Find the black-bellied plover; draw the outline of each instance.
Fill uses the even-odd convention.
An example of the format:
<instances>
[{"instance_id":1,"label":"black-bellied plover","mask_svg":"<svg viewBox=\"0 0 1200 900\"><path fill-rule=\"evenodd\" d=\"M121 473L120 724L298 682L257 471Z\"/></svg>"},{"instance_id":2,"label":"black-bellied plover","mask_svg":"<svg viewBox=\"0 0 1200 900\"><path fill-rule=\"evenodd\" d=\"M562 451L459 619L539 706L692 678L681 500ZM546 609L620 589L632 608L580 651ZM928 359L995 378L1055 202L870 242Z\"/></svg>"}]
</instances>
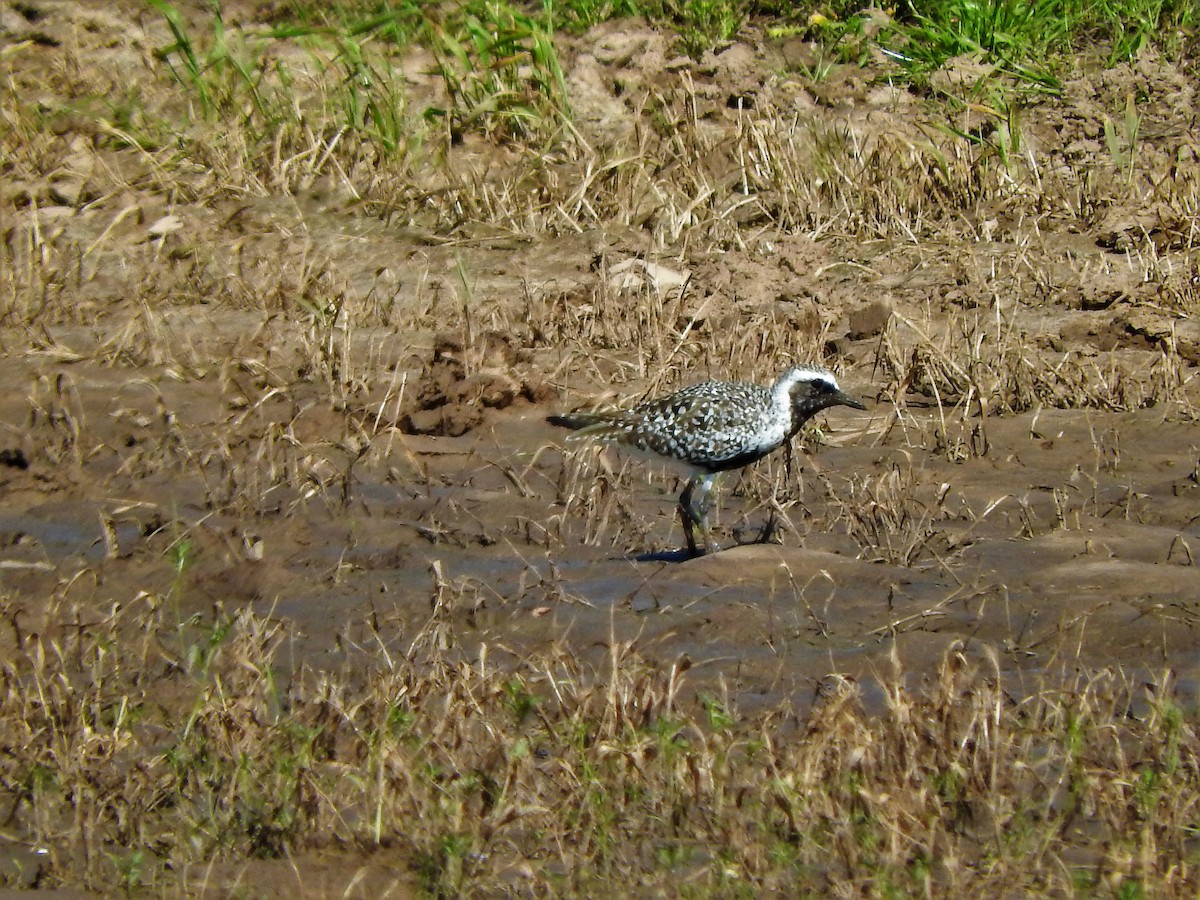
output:
<instances>
[{"instance_id":1,"label":"black-bellied plover","mask_svg":"<svg viewBox=\"0 0 1200 900\"><path fill-rule=\"evenodd\" d=\"M692 474L678 502L690 554L695 556L712 548L707 517L710 504L709 491L718 473L751 464L789 441L810 417L837 404L865 410L863 402L843 392L834 376L821 367L811 365L788 368L771 387L744 382L712 381L695 384L664 397L646 401L626 410L569 413L547 417L550 423L575 430L572 439L592 438L683 464ZM695 534L699 528L705 545L698 550Z\"/></svg>"}]
</instances>

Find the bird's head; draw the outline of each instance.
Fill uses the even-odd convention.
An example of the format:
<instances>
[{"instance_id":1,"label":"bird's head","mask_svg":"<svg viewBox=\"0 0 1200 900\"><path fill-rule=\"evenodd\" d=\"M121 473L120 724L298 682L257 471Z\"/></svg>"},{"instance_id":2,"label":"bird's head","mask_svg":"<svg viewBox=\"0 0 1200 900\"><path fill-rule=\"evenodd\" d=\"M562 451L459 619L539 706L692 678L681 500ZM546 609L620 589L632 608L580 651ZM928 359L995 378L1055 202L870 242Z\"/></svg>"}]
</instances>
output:
<instances>
[{"instance_id":1,"label":"bird's head","mask_svg":"<svg viewBox=\"0 0 1200 900\"><path fill-rule=\"evenodd\" d=\"M862 401L842 391L835 377L829 372L817 366L803 366L788 369L781 377L777 387L783 387L790 397L797 423L801 423L822 410L839 405L865 411L866 407Z\"/></svg>"}]
</instances>

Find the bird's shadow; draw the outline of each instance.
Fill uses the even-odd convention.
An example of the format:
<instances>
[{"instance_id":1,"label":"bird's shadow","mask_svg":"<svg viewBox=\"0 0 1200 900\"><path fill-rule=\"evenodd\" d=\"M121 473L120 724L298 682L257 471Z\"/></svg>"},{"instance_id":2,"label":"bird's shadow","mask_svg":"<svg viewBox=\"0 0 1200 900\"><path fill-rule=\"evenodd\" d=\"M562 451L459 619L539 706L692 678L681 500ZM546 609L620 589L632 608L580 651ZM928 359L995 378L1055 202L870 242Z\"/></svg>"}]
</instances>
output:
<instances>
[{"instance_id":1,"label":"bird's shadow","mask_svg":"<svg viewBox=\"0 0 1200 900\"><path fill-rule=\"evenodd\" d=\"M654 562L681 563L694 559L703 558L704 554L694 555L686 549L652 551L636 555L631 558L636 562Z\"/></svg>"},{"instance_id":2,"label":"bird's shadow","mask_svg":"<svg viewBox=\"0 0 1200 900\"><path fill-rule=\"evenodd\" d=\"M771 514L756 537L750 540L743 540L735 533L734 542L727 545L717 546L713 549L703 553L694 554L685 548L648 552L630 557L636 562L651 562L680 563L715 555L724 551L747 545L758 545L773 544L777 528L775 517Z\"/></svg>"}]
</instances>

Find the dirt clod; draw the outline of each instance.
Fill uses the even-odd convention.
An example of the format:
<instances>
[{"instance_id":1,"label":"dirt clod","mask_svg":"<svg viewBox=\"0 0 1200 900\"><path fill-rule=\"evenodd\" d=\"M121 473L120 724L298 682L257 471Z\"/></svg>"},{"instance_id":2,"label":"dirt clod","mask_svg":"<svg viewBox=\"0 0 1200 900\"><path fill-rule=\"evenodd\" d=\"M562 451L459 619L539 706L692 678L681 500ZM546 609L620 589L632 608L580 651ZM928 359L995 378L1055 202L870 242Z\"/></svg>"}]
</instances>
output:
<instances>
[{"instance_id":1,"label":"dirt clod","mask_svg":"<svg viewBox=\"0 0 1200 900\"><path fill-rule=\"evenodd\" d=\"M416 398L412 407L397 422L402 431L413 434L460 436L479 426L485 419L485 410L504 410L516 402L543 403L552 399L557 393L533 373L518 371L519 353L512 338L494 331L485 333L478 341L469 345L462 340L443 335L437 338L430 361L425 367L416 386Z\"/></svg>"}]
</instances>

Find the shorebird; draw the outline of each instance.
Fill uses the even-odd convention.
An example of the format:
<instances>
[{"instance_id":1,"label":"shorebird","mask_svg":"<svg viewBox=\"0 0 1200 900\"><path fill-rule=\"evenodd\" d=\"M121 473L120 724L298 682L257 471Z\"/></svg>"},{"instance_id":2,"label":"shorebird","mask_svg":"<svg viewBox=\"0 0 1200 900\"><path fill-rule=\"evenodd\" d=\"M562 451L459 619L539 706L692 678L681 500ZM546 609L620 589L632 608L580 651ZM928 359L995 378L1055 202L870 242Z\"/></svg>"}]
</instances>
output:
<instances>
[{"instance_id":1,"label":"shorebird","mask_svg":"<svg viewBox=\"0 0 1200 900\"><path fill-rule=\"evenodd\" d=\"M810 418L825 409L839 405L861 410L867 408L860 400L843 392L832 374L817 365L790 367L769 387L746 382L709 381L692 385L669 395L644 402L625 410L582 412L548 416L547 422L574 430L569 439L595 439L683 465L692 473L678 503L690 555L695 557L713 548L707 518L711 503L710 490L717 474L753 463L788 442ZM703 536L703 549L696 544L696 530Z\"/></svg>"}]
</instances>

